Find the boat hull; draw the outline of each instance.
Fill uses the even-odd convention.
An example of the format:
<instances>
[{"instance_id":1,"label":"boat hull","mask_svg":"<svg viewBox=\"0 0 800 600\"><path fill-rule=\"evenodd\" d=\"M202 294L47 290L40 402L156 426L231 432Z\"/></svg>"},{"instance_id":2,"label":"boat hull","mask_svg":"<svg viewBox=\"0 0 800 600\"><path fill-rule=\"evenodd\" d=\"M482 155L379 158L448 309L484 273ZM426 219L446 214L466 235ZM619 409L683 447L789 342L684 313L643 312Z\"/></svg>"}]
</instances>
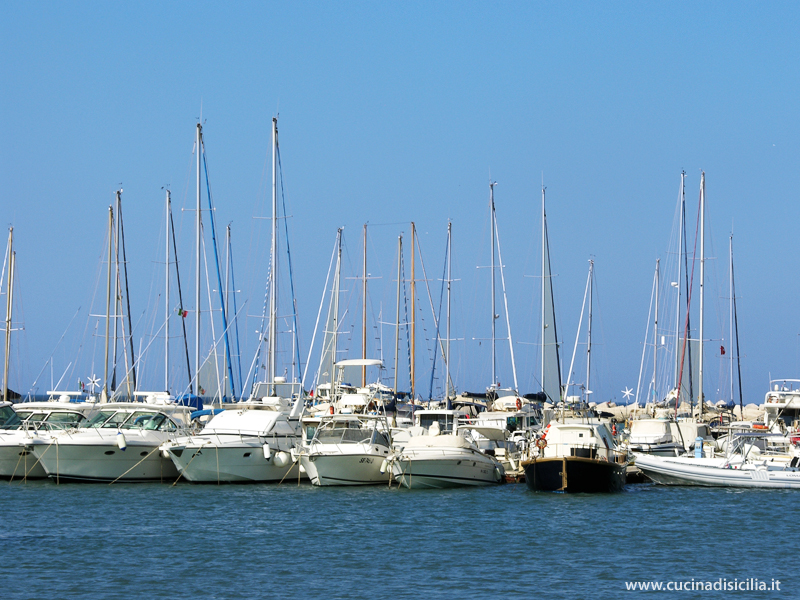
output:
<instances>
[{"instance_id":1,"label":"boat hull","mask_svg":"<svg viewBox=\"0 0 800 600\"><path fill-rule=\"evenodd\" d=\"M312 484L320 486L364 485L387 484L390 480L390 474L388 470L382 474L380 470L384 457L376 454L355 452L351 454L307 454L301 455L301 462Z\"/></svg>"},{"instance_id":2,"label":"boat hull","mask_svg":"<svg viewBox=\"0 0 800 600\"><path fill-rule=\"evenodd\" d=\"M391 464L393 476L398 483L409 489L436 489L469 486L482 486L499 484L504 482L502 467L487 457L478 453L469 452L454 456L448 456L434 450L429 452L405 452Z\"/></svg>"},{"instance_id":3,"label":"boat hull","mask_svg":"<svg viewBox=\"0 0 800 600\"><path fill-rule=\"evenodd\" d=\"M21 479L19 478L37 479L46 478L47 474L43 467L30 449L20 445L16 441L13 443L3 443L0 447L0 478L5 479Z\"/></svg>"},{"instance_id":4,"label":"boat hull","mask_svg":"<svg viewBox=\"0 0 800 600\"><path fill-rule=\"evenodd\" d=\"M635 459L636 466L655 482L664 485L674 485L716 487L800 489L800 471L789 468L782 469L778 468L772 469L749 466L751 468L725 468L725 459L693 459L689 458L665 459L636 454Z\"/></svg>"},{"instance_id":5,"label":"boat hull","mask_svg":"<svg viewBox=\"0 0 800 600\"><path fill-rule=\"evenodd\" d=\"M251 445L242 445L212 446L187 445L166 448L170 457L183 478L193 483L218 483L279 482L285 479L297 479L299 474L303 479L308 477L300 472L299 464L291 462L283 467L276 465L274 455L269 461L265 458L262 446L257 444Z\"/></svg>"},{"instance_id":6,"label":"boat hull","mask_svg":"<svg viewBox=\"0 0 800 600\"><path fill-rule=\"evenodd\" d=\"M175 480L179 473L171 459L164 457L158 449L162 441L136 441L128 439L126 451L122 451L113 441L97 441L93 443L63 443L62 439L52 443L33 444L33 452L49 477L63 480L108 482L113 481L148 481Z\"/></svg>"},{"instance_id":7,"label":"boat hull","mask_svg":"<svg viewBox=\"0 0 800 600\"><path fill-rule=\"evenodd\" d=\"M555 457L531 460L523 463L527 486L533 491L560 491L572 493L604 493L619 492L624 489L626 478L626 465L605 460L579 457Z\"/></svg>"}]
</instances>

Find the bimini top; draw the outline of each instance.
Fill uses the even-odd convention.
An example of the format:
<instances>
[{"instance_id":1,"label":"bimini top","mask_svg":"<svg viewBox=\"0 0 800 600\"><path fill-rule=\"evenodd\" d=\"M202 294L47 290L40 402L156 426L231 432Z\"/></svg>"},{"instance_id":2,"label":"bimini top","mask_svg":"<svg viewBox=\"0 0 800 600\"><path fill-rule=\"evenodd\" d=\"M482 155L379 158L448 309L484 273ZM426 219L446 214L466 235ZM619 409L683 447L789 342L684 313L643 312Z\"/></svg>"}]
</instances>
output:
<instances>
[{"instance_id":1,"label":"bimini top","mask_svg":"<svg viewBox=\"0 0 800 600\"><path fill-rule=\"evenodd\" d=\"M342 360L336 363L335 366L340 368L352 366L383 366L382 360L378 359L345 359L347 360Z\"/></svg>"}]
</instances>

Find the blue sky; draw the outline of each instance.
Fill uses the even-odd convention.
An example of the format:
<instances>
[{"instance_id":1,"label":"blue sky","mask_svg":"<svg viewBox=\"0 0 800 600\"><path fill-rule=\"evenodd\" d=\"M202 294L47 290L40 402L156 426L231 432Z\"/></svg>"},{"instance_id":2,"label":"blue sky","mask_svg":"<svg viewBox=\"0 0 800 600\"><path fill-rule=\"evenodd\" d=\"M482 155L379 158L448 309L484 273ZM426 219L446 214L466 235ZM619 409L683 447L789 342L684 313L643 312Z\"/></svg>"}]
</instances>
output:
<instances>
[{"instance_id":1,"label":"blue sky","mask_svg":"<svg viewBox=\"0 0 800 600\"><path fill-rule=\"evenodd\" d=\"M396 236L417 222L430 279L440 278L447 220L453 220L454 304L455 370L458 389L482 389L491 382L486 344L471 340L489 336L488 274L474 267L488 264L488 181L497 180L496 201L521 391L537 390L538 293L539 275L540 183L546 184L558 321L566 362L572 352L589 258L595 259L598 291L595 313L595 399L617 398L637 381L655 260L667 261L681 169L687 172L688 229L694 231L700 171L706 171L708 205L707 398L723 391L729 363L720 361L718 347L727 343L727 244L733 227L745 401L761 402L769 377L800 377L800 328L794 224L798 222L798 14L794 3L274 3L4 3L0 8L0 214L15 233L18 274L14 345L10 384L26 392L68 330L52 361L56 379L73 362L71 378L87 379L96 338L91 336L108 206L122 184L134 316L151 314L158 292L164 186L169 184L176 207L191 208L194 201L192 146L201 106L217 222L233 226L238 287L251 315L261 303L268 244L266 223L253 217L268 215L270 123L277 112L303 351L307 352L337 227L344 226L350 261L357 276L362 223L370 222L371 303L393 319ZM191 290L191 213L179 211L183 277ZM135 330L136 344L150 333L154 319L145 315ZM510 385L507 357L501 355L501 381ZM242 360L249 364L254 346L251 339ZM361 352L355 335L350 356Z\"/></svg>"}]
</instances>

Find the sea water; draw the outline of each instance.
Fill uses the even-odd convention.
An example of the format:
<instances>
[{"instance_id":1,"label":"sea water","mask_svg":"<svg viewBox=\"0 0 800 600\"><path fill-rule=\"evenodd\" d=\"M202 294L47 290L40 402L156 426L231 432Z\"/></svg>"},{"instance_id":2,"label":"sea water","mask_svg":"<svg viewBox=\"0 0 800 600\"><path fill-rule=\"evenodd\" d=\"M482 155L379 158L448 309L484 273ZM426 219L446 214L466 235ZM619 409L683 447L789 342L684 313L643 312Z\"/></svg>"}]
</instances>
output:
<instances>
[{"instance_id":1,"label":"sea water","mask_svg":"<svg viewBox=\"0 0 800 600\"><path fill-rule=\"evenodd\" d=\"M592 495L530 492L524 484L444 490L404 490L386 486L317 488L297 481L280 485L59 484L47 482L0 482L0 599L133 599L366 598L612 598L637 596L695 598L798 598L797 518L800 495L795 491L666 487L649 484L627 486L625 493ZM781 580L781 591L628 592L625 582L753 581Z\"/></svg>"}]
</instances>

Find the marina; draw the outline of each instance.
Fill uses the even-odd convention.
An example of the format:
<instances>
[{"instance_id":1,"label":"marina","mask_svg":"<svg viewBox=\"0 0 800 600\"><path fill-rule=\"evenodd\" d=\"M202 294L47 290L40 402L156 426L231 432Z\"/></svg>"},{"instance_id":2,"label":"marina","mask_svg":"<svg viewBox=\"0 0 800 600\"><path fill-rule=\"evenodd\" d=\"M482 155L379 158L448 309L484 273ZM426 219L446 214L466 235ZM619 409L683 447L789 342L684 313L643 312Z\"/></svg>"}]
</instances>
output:
<instances>
[{"instance_id":1,"label":"marina","mask_svg":"<svg viewBox=\"0 0 800 600\"><path fill-rule=\"evenodd\" d=\"M402 599L751 598L794 598L797 594L794 512L800 500L800 256L792 241L800 218L800 117L797 112L800 3L660 3L256 2L30 3L6 0L0 20L3 85L0 100L0 538L6 564L0 575L0 600L210 599Z\"/></svg>"}]
</instances>

